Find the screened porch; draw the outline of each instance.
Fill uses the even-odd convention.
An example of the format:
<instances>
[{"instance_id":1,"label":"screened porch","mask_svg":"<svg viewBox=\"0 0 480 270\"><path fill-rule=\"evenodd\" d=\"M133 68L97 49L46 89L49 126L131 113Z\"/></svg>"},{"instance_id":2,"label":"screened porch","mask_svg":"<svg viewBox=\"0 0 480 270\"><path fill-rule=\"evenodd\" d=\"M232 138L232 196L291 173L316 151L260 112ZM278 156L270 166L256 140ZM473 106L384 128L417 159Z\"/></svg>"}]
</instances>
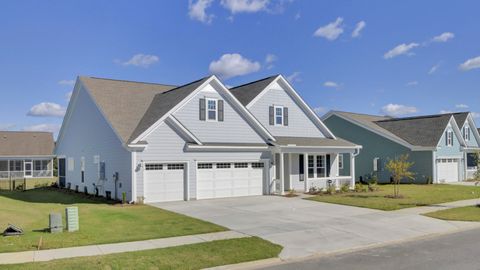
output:
<instances>
[{"instance_id":1,"label":"screened porch","mask_svg":"<svg viewBox=\"0 0 480 270\"><path fill-rule=\"evenodd\" d=\"M10 179L33 178L53 178L53 159L49 158L50 159L0 159L0 179Z\"/></svg>"}]
</instances>

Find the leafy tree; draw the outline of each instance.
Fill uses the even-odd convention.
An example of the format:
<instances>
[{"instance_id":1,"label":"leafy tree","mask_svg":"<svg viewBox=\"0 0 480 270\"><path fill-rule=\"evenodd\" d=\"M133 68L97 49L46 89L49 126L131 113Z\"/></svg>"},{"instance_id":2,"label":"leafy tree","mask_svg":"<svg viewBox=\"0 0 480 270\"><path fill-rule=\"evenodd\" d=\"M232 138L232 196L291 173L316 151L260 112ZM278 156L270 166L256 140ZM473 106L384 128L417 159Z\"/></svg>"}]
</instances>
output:
<instances>
[{"instance_id":1,"label":"leafy tree","mask_svg":"<svg viewBox=\"0 0 480 270\"><path fill-rule=\"evenodd\" d=\"M414 163L408 161L409 157L408 153L387 161L386 168L391 174L393 179L394 192L393 198L400 198L399 191L399 186L402 179L409 179L414 180L414 173L410 171L410 170Z\"/></svg>"}]
</instances>

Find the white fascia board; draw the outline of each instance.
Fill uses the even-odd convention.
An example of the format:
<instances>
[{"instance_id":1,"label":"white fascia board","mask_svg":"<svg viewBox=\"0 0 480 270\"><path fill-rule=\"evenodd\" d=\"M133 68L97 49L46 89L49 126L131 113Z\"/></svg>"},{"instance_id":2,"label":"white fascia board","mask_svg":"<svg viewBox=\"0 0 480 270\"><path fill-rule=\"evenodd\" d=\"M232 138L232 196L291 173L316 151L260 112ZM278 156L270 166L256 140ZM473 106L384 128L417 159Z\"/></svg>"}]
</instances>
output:
<instances>
[{"instance_id":1,"label":"white fascia board","mask_svg":"<svg viewBox=\"0 0 480 270\"><path fill-rule=\"evenodd\" d=\"M175 128L179 131L183 133L193 141L199 145L203 145L203 143L190 131L175 118L172 113L166 120L170 122L174 127Z\"/></svg>"},{"instance_id":2,"label":"white fascia board","mask_svg":"<svg viewBox=\"0 0 480 270\"><path fill-rule=\"evenodd\" d=\"M470 125L470 129L471 129L477 141L477 143L480 147L480 133L479 133L476 125L472 115L470 112L467 117L467 120Z\"/></svg>"},{"instance_id":3,"label":"white fascia board","mask_svg":"<svg viewBox=\"0 0 480 270\"><path fill-rule=\"evenodd\" d=\"M333 111L330 111L328 116L324 119L328 119L330 116L334 115L339 117L349 122L367 130L376 134L392 141L412 150L418 148L403 140L397 137L394 137L387 134L383 133L364 125L360 122L354 119L344 116Z\"/></svg>"},{"instance_id":4,"label":"white fascia board","mask_svg":"<svg viewBox=\"0 0 480 270\"><path fill-rule=\"evenodd\" d=\"M186 144L186 150L209 151L213 150L218 151L264 151L269 149L269 146L220 146L196 145L190 145Z\"/></svg>"},{"instance_id":5,"label":"white fascia board","mask_svg":"<svg viewBox=\"0 0 480 270\"><path fill-rule=\"evenodd\" d=\"M54 152L55 154L57 150L57 146L60 145L61 141L63 140L64 134L66 127L69 123L71 116L72 112L74 109L76 102L77 97L81 87L82 87L83 84L77 76L76 80L67 108L67 110L63 119L61 127L59 131L59 132L56 143L54 147Z\"/></svg>"},{"instance_id":6,"label":"white fascia board","mask_svg":"<svg viewBox=\"0 0 480 270\"><path fill-rule=\"evenodd\" d=\"M266 94L273 84L275 84L280 76L279 74L273 81L269 84L254 98L245 106L248 109L250 109L253 105L254 104L259 100L260 100L262 96Z\"/></svg>"},{"instance_id":7,"label":"white fascia board","mask_svg":"<svg viewBox=\"0 0 480 270\"><path fill-rule=\"evenodd\" d=\"M417 146L413 146L411 149L411 151L434 151L438 149L435 147L431 147Z\"/></svg>"},{"instance_id":8,"label":"white fascia board","mask_svg":"<svg viewBox=\"0 0 480 270\"><path fill-rule=\"evenodd\" d=\"M243 113L253 124L263 135L268 140L275 141L275 139L273 135L267 130L249 110L237 99L215 75L213 75L214 78L219 87L227 97L229 97L231 102L235 104L237 108L241 110Z\"/></svg>"},{"instance_id":9,"label":"white fascia board","mask_svg":"<svg viewBox=\"0 0 480 270\"><path fill-rule=\"evenodd\" d=\"M165 119L184 106L189 101L202 89L211 82L214 78L213 74L202 84L185 98L166 113L152 125L133 140L132 141L133 145L134 144L144 139L160 126L160 124L164 122Z\"/></svg>"}]
</instances>

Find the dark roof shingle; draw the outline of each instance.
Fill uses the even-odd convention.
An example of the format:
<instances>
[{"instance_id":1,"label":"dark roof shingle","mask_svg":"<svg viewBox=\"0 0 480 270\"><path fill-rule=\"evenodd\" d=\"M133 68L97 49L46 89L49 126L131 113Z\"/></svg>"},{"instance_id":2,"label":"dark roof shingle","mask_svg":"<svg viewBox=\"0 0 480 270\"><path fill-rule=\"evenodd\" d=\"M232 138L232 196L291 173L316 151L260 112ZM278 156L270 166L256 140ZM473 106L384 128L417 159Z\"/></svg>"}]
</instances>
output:
<instances>
[{"instance_id":1,"label":"dark roof shingle","mask_svg":"<svg viewBox=\"0 0 480 270\"><path fill-rule=\"evenodd\" d=\"M272 82L279 76L277 75L273 76L272 76L252 82L229 89L234 96L245 106L248 104L258 95Z\"/></svg>"},{"instance_id":2,"label":"dark roof shingle","mask_svg":"<svg viewBox=\"0 0 480 270\"><path fill-rule=\"evenodd\" d=\"M43 156L49 156L53 155L54 143L53 134L48 132L40 132L18 131L0 131L0 156L9 157L20 156L24 157Z\"/></svg>"}]
</instances>

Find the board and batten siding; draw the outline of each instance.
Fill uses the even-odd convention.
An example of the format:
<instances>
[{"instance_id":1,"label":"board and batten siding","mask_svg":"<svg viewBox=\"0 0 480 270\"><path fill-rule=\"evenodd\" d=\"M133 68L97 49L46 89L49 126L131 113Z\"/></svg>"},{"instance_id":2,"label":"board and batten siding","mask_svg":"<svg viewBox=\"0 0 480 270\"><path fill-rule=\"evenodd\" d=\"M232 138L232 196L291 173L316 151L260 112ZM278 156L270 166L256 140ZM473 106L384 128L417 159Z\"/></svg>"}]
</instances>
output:
<instances>
[{"instance_id":1,"label":"board and batten siding","mask_svg":"<svg viewBox=\"0 0 480 270\"><path fill-rule=\"evenodd\" d=\"M236 152L232 151L218 152L184 152L186 142L179 134L166 123L162 123L160 126L145 138L149 145L142 151L137 153L137 162L147 163L152 162L160 162L164 163L175 162L179 162L188 164L189 192L189 199L196 199L196 163L204 161L216 162L217 161L221 162L246 161L257 161L263 159L270 159L270 152ZM143 175L144 165L136 171L137 191L137 197L144 197L144 182ZM229 136L229 131L224 129L216 130L220 135Z\"/></svg>"},{"instance_id":2,"label":"board and batten siding","mask_svg":"<svg viewBox=\"0 0 480 270\"><path fill-rule=\"evenodd\" d=\"M276 136L308 137L325 137L325 136L306 114L301 107L299 107L292 97L278 84L274 83L271 88L266 90L267 92L265 93L254 103L248 108L251 112L272 135ZM269 108L272 106L283 106L288 108L288 126L280 126L270 125L269 120Z\"/></svg>"},{"instance_id":3,"label":"board and batten siding","mask_svg":"<svg viewBox=\"0 0 480 270\"><path fill-rule=\"evenodd\" d=\"M131 187L131 153L124 148L121 142L103 116L85 89L81 85L78 94L71 105L73 110L69 119L64 128L63 136L56 148L56 155L61 157L65 156L66 160L66 183L70 183L73 190L77 184L79 187L79 191L83 193L85 185L88 189L88 193L94 194L94 183L96 184L99 177L99 165L94 163L94 156L98 155L101 161L105 162L107 180L105 183L104 190L100 189L100 195L105 196L105 191L110 191L113 198L115 189L113 175L116 171L120 174L118 183L122 184L117 186L117 197L122 199L122 192L126 192L127 200L132 200ZM85 164L85 182L81 184L81 160L84 156ZM68 169L68 158L73 158L74 162L73 172Z\"/></svg>"},{"instance_id":4,"label":"board and batten siding","mask_svg":"<svg viewBox=\"0 0 480 270\"><path fill-rule=\"evenodd\" d=\"M205 88L200 91L180 109L174 113L175 117L202 142L223 142L236 143L240 142L247 143L263 143L264 141L250 125L234 108L231 104L210 85L206 85ZM211 98L219 100L224 100L224 117L223 121L210 121L200 120L199 113L199 100L203 98Z\"/></svg>"},{"instance_id":5,"label":"board and batten siding","mask_svg":"<svg viewBox=\"0 0 480 270\"><path fill-rule=\"evenodd\" d=\"M374 159L379 157L380 161L379 171L377 173L379 183L390 183L390 174L385 167L387 161L403 154L409 154L409 160L415 163L411 170L416 174L414 183L426 183L433 175L433 160L432 151L427 151L415 152L404 146L390 140L341 118L335 115L333 115L324 121L328 128L337 136L347 140L363 147L358 155L355 159L355 169L356 181L358 182L360 176L364 181L368 181L374 173L373 168ZM347 155L344 157L346 162Z\"/></svg>"}]
</instances>

